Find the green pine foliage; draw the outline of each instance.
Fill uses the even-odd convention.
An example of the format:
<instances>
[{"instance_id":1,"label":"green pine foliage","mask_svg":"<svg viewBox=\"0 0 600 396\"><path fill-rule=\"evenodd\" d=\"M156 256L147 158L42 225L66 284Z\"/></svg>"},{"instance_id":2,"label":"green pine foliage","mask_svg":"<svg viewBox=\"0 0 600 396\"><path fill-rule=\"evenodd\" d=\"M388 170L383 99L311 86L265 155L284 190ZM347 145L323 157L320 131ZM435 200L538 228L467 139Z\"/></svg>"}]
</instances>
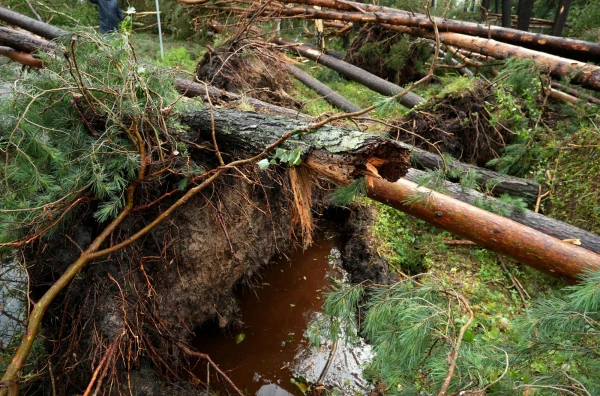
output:
<instances>
[{"instance_id":1,"label":"green pine foliage","mask_svg":"<svg viewBox=\"0 0 600 396\"><path fill-rule=\"evenodd\" d=\"M58 44L58 50L46 57L47 67L38 71L27 72L17 84L14 94L0 105L0 154L2 161L0 168L0 211L2 218L0 225L0 243L13 241L42 232L49 232L74 213L82 202L97 202L94 217L101 223L113 218L124 207L126 187L135 179L140 160L135 133L143 137L150 155L158 161L177 151L175 136L178 124L162 115L179 97L174 90L172 78L165 72L148 64L138 62L127 36L113 35L103 37L75 33ZM187 173L197 173L199 169L191 170Z\"/></svg>"},{"instance_id":2,"label":"green pine foliage","mask_svg":"<svg viewBox=\"0 0 600 396\"><path fill-rule=\"evenodd\" d=\"M484 390L489 394L500 395L522 393L531 388L539 395L586 394L600 394L597 375L600 364L600 273L591 273L586 275L582 283L565 288L563 295L540 300L529 311L518 316L512 325L506 325L504 330L489 326L477 304L472 301L475 319L464 334L456 369L449 392ZM467 310L457 297L461 292L442 280L423 274L391 285L339 285L326 296L324 321L339 322L350 321L344 329L358 328L357 317L349 314L361 311L360 334L373 345L376 357L364 373L373 381L385 385L387 395L431 395L437 393L447 374L449 365L448 356L456 345L457 334L468 318ZM368 296L368 299L346 298L350 296Z\"/></svg>"}]
</instances>

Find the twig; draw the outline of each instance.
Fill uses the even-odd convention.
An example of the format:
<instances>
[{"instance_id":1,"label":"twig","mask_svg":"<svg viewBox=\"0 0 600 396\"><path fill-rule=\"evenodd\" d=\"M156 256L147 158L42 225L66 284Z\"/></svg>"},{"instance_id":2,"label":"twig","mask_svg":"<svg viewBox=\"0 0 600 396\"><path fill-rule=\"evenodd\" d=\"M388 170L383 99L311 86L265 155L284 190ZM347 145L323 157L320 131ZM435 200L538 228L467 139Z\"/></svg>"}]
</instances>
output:
<instances>
[{"instance_id":1,"label":"twig","mask_svg":"<svg viewBox=\"0 0 600 396\"><path fill-rule=\"evenodd\" d=\"M438 393L438 396L442 396L446 395L446 393L453 377L459 355L461 345L464 335L466 331L470 326L474 318L474 314L471 308L466 300L462 295L456 294L457 299L462 303L467 310L469 314L469 318L465 324L461 327L454 346L447 359L450 361L450 366L444 381Z\"/></svg>"},{"instance_id":2,"label":"twig","mask_svg":"<svg viewBox=\"0 0 600 396\"><path fill-rule=\"evenodd\" d=\"M211 367L228 383L239 396L245 396L243 392L238 388L236 386L231 380L212 360L208 354L201 353L190 349L182 343L180 341L177 345L185 354L206 360Z\"/></svg>"},{"instance_id":3,"label":"twig","mask_svg":"<svg viewBox=\"0 0 600 396\"><path fill-rule=\"evenodd\" d=\"M502 267L505 272L511 281L513 286L517 291L519 295L522 302L522 307L527 310L527 303L524 295L523 290L520 284L512 274L511 274L503 260L502 256L498 255L498 260Z\"/></svg>"},{"instance_id":4,"label":"twig","mask_svg":"<svg viewBox=\"0 0 600 396\"><path fill-rule=\"evenodd\" d=\"M320 375L316 384L319 385L323 385L325 379L331 365L333 361L333 359L337 350L338 342L340 340L336 340L333 344L326 364L323 370Z\"/></svg>"}]
</instances>

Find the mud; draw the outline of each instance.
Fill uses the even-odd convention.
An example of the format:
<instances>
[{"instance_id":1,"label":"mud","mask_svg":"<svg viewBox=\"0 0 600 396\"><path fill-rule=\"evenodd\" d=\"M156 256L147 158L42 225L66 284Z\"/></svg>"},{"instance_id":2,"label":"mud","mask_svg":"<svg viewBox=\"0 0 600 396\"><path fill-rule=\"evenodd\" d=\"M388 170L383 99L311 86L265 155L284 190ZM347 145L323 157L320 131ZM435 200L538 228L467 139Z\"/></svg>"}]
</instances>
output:
<instances>
[{"instance_id":1,"label":"mud","mask_svg":"<svg viewBox=\"0 0 600 396\"><path fill-rule=\"evenodd\" d=\"M226 372L238 387L251 394L263 395L272 393L277 389L296 395L303 394L291 381L294 376L294 361L297 354L307 348L307 340L303 335L308 323L321 308L322 302L322 294L331 283L332 264L340 255L339 251L342 247L340 236L329 233L315 237L316 242L305 251L297 250L287 257L283 256L261 272L255 284L246 288L238 294L242 313L238 324L222 332L214 323L203 326L197 331L193 344L198 350L209 354L222 370ZM203 364L195 369L195 374L201 379L206 379L206 368ZM217 389L220 385L214 378L212 382L216 382Z\"/></svg>"}]
</instances>

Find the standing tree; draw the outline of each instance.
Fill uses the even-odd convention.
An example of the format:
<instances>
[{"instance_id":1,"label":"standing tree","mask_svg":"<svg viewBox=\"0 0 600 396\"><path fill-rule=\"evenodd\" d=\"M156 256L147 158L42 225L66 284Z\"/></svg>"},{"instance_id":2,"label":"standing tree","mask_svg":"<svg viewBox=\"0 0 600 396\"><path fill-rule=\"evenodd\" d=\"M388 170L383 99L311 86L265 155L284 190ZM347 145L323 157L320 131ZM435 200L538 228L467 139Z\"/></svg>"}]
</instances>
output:
<instances>
[{"instance_id":1,"label":"standing tree","mask_svg":"<svg viewBox=\"0 0 600 396\"><path fill-rule=\"evenodd\" d=\"M518 6L517 15L518 13L517 29L525 31L529 31L529 25L533 10L533 6L536 0L520 0Z\"/></svg>"},{"instance_id":2,"label":"standing tree","mask_svg":"<svg viewBox=\"0 0 600 396\"><path fill-rule=\"evenodd\" d=\"M566 24L567 19L571 4L571 0L560 0L551 32L552 35L560 37Z\"/></svg>"},{"instance_id":3,"label":"standing tree","mask_svg":"<svg viewBox=\"0 0 600 396\"><path fill-rule=\"evenodd\" d=\"M502 0L502 26L510 28L512 26L511 15L511 0Z\"/></svg>"}]
</instances>

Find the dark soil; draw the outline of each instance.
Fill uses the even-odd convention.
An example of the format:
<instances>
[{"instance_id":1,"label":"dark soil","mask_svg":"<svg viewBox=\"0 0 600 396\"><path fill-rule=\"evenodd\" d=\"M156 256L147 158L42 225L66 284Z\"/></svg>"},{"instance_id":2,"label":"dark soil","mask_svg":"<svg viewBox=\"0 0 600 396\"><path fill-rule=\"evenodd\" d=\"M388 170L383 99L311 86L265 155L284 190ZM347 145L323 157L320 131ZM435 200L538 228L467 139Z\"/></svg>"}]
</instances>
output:
<instances>
[{"instance_id":1,"label":"dark soil","mask_svg":"<svg viewBox=\"0 0 600 396\"><path fill-rule=\"evenodd\" d=\"M287 93L293 90L294 85L288 72L285 61L281 59L279 54L271 50L261 43L256 43L246 40L241 40L232 43L230 42L214 49L209 49L199 63L196 72L198 79L218 88L231 92L248 96L276 105L289 108L300 109L302 104Z\"/></svg>"},{"instance_id":2,"label":"dark soil","mask_svg":"<svg viewBox=\"0 0 600 396\"><path fill-rule=\"evenodd\" d=\"M389 136L435 153L439 151L447 153L460 160L480 166L485 166L488 161L498 157L504 146L508 143L512 133L500 124L495 126L490 123L490 115L486 108L486 104L493 104L495 99L492 87L481 80L473 80L473 87L464 90L449 93L440 98L431 98L424 107L414 110L405 117L394 122L394 126L388 130Z\"/></svg>"},{"instance_id":3,"label":"dark soil","mask_svg":"<svg viewBox=\"0 0 600 396\"><path fill-rule=\"evenodd\" d=\"M361 30L353 41L344 59L345 61L398 85L403 85L420 79L426 75L422 70L424 63L431 55L432 51L426 43L417 42L400 33L387 30L375 25L368 25Z\"/></svg>"}]
</instances>

